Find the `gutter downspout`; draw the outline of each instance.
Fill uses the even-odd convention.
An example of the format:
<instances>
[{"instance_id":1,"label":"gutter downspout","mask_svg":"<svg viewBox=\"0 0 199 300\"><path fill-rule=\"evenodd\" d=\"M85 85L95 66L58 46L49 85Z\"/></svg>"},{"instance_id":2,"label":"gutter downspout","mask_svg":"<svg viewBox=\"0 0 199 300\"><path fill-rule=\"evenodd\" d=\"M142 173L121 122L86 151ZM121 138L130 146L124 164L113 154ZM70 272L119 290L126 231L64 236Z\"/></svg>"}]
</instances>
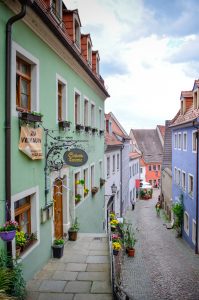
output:
<instances>
[{"instance_id":1,"label":"gutter downspout","mask_svg":"<svg viewBox=\"0 0 199 300\"><path fill-rule=\"evenodd\" d=\"M124 146L123 144L120 150L120 217L122 217L123 204L122 201L122 188L123 186L122 179L123 181L122 170L123 172L122 165L123 167L122 162L122 151L124 147Z\"/></svg>"},{"instance_id":2,"label":"gutter downspout","mask_svg":"<svg viewBox=\"0 0 199 300\"><path fill-rule=\"evenodd\" d=\"M199 128L194 125L194 120L193 123L193 127L197 129L196 134L197 143L196 146L196 232L195 249L195 254L198 254L198 231L199 233L198 224L198 210L199 206L198 199L198 173L199 169L198 171L199 155L199 131L198 133Z\"/></svg>"},{"instance_id":3,"label":"gutter downspout","mask_svg":"<svg viewBox=\"0 0 199 300\"><path fill-rule=\"evenodd\" d=\"M17 21L21 19L25 16L26 12L26 1L22 4L20 13L16 15L11 17L7 22L6 27L6 68L5 73L6 71L5 92L5 197L6 201L5 206L6 221L9 221L11 217L11 60L12 48L11 50L12 44L12 25ZM8 241L7 245L7 249L8 255L12 256L12 243Z\"/></svg>"}]
</instances>

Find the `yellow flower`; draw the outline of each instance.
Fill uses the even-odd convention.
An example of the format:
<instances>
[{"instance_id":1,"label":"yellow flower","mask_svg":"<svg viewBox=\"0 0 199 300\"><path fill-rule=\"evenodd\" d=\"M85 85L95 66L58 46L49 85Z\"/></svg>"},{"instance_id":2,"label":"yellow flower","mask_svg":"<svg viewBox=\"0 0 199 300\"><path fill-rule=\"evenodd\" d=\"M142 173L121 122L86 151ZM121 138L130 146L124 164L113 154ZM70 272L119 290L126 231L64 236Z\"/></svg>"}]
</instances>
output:
<instances>
[{"instance_id":1,"label":"yellow flower","mask_svg":"<svg viewBox=\"0 0 199 300\"><path fill-rule=\"evenodd\" d=\"M121 246L122 247L120 243L118 242L113 242L112 244L112 248L115 250L119 250L117 251L121 250Z\"/></svg>"},{"instance_id":2,"label":"yellow flower","mask_svg":"<svg viewBox=\"0 0 199 300\"><path fill-rule=\"evenodd\" d=\"M110 224L114 226L115 226L120 222L116 219L114 219L110 221Z\"/></svg>"}]
</instances>

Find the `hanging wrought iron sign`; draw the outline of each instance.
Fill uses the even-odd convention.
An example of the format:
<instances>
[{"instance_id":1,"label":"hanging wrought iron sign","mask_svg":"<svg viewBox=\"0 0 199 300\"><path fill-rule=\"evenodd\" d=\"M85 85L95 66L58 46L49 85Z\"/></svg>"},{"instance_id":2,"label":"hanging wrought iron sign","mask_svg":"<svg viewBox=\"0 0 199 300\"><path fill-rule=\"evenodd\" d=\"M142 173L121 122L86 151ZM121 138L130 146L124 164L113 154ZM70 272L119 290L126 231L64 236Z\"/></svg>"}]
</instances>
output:
<instances>
[{"instance_id":1,"label":"hanging wrought iron sign","mask_svg":"<svg viewBox=\"0 0 199 300\"><path fill-rule=\"evenodd\" d=\"M88 158L88 157L87 153L83 150L78 148L74 148L67 151L65 152L63 156L63 159L66 164L74 167L78 167L83 165L87 162Z\"/></svg>"}]
</instances>

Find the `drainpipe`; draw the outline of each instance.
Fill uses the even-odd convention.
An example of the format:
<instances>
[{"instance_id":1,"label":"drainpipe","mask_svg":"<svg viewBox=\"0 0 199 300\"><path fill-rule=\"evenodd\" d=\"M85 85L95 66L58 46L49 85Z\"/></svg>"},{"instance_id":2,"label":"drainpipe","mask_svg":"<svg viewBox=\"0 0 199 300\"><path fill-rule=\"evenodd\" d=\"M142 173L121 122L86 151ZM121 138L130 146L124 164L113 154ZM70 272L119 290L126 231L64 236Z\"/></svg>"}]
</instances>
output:
<instances>
[{"instance_id":1,"label":"drainpipe","mask_svg":"<svg viewBox=\"0 0 199 300\"><path fill-rule=\"evenodd\" d=\"M123 144L120 150L120 217L122 217L122 210L123 206L122 202L123 204L122 199L122 189L123 185L122 180L123 179L122 172L122 166L123 168L122 161L122 151L124 147L124 146Z\"/></svg>"},{"instance_id":2,"label":"drainpipe","mask_svg":"<svg viewBox=\"0 0 199 300\"><path fill-rule=\"evenodd\" d=\"M198 254L198 235L199 231L198 226L198 210L199 206L198 199L198 173L199 169L198 171L199 155L199 134L198 129L199 131L198 127L194 126L194 120L193 123L193 127L197 129L196 134L196 142L197 140L196 147L196 232L195 249L195 254Z\"/></svg>"},{"instance_id":3,"label":"drainpipe","mask_svg":"<svg viewBox=\"0 0 199 300\"><path fill-rule=\"evenodd\" d=\"M11 217L11 58L12 36L12 25L17 21L21 19L25 16L26 12L26 5L27 1L24 1L21 5L21 9L20 13L12 17L7 21L6 28L6 70L5 93L5 197L6 201L5 206L6 221L9 221ZM12 256L12 243L8 241L7 246L7 251L9 256Z\"/></svg>"}]
</instances>

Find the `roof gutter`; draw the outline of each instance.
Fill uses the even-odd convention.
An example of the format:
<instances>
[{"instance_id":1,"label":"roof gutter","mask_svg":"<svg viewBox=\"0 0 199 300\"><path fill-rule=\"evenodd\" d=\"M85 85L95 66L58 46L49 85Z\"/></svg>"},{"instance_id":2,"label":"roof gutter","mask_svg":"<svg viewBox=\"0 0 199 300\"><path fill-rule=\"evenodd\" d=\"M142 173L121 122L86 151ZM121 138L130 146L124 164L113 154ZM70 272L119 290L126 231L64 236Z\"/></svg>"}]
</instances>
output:
<instances>
[{"instance_id":1,"label":"roof gutter","mask_svg":"<svg viewBox=\"0 0 199 300\"><path fill-rule=\"evenodd\" d=\"M6 221L9 221L11 218L11 65L12 43L12 25L16 22L24 17L26 13L27 0L21 3L21 10L18 14L13 16L7 21L6 28L6 68L5 73L6 71L5 90L5 200L5 209ZM7 251L10 256L12 256L12 243L8 241L7 246Z\"/></svg>"}]
</instances>

